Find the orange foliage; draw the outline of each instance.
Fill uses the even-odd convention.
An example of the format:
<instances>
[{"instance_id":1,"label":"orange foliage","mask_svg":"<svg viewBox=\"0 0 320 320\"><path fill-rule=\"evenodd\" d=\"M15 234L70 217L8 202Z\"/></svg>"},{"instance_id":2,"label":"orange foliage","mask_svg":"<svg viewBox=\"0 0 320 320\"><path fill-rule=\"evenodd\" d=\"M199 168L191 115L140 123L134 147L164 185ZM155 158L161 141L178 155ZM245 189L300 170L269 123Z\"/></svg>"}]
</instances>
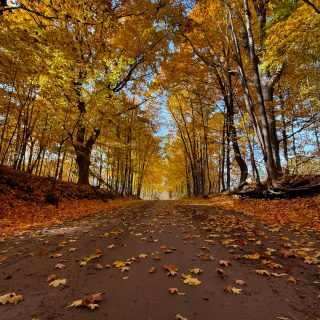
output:
<instances>
[{"instance_id":1,"label":"orange foliage","mask_svg":"<svg viewBox=\"0 0 320 320\"><path fill-rule=\"evenodd\" d=\"M74 220L101 212L102 210L111 209L120 206L132 204L136 200L124 199L111 200L107 202L104 202L100 200L74 200L64 201L60 203L58 209L54 206L50 205L28 202L16 200L13 207L6 203L1 203L0 206L1 217L0 222L0 239L9 236L20 234L33 229L40 228L57 226L65 222Z\"/></svg>"},{"instance_id":2,"label":"orange foliage","mask_svg":"<svg viewBox=\"0 0 320 320\"><path fill-rule=\"evenodd\" d=\"M200 200L196 203L206 204L242 212L246 215L251 217L260 219L264 223L273 228L278 229L285 226L294 231L305 231L320 232L320 194L312 197L300 198L285 200L273 200L271 201L259 199L239 199L234 197L221 195L222 196L214 196L207 200Z\"/></svg>"}]
</instances>

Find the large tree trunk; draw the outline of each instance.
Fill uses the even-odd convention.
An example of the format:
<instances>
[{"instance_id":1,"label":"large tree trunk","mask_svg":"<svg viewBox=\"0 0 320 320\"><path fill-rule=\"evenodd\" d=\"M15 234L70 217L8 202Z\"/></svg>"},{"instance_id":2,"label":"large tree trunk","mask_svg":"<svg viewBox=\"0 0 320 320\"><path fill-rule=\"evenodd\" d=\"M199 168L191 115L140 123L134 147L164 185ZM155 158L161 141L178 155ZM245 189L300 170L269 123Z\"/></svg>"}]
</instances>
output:
<instances>
[{"instance_id":1,"label":"large tree trunk","mask_svg":"<svg viewBox=\"0 0 320 320\"><path fill-rule=\"evenodd\" d=\"M83 152L77 152L76 161L76 162L78 166L78 184L89 184L89 170L91 162L90 159L91 149L90 151L87 147L85 151L84 149Z\"/></svg>"},{"instance_id":2,"label":"large tree trunk","mask_svg":"<svg viewBox=\"0 0 320 320\"><path fill-rule=\"evenodd\" d=\"M94 131L86 141L86 133L87 129L83 123L83 119L85 111L85 106L83 102L80 102L78 107L80 112L79 121L78 119L77 128L76 140L72 144L76 153L76 162L78 166L78 184L89 184L89 176L91 160L91 153L93 146L98 138L100 134L100 129L95 129Z\"/></svg>"},{"instance_id":3,"label":"large tree trunk","mask_svg":"<svg viewBox=\"0 0 320 320\"><path fill-rule=\"evenodd\" d=\"M279 174L276 165L273 152L272 144L271 142L272 140L270 132L271 132L267 114L266 107L263 94L262 84L259 71L259 59L257 55L252 31L251 22L251 14L248 3L248 0L244 0L245 23L248 40L248 45L250 53L250 57L253 69L253 77L256 89L258 107L259 107L263 135L265 147L265 153L266 159L265 159L268 176L269 181L272 183L276 180Z\"/></svg>"}]
</instances>

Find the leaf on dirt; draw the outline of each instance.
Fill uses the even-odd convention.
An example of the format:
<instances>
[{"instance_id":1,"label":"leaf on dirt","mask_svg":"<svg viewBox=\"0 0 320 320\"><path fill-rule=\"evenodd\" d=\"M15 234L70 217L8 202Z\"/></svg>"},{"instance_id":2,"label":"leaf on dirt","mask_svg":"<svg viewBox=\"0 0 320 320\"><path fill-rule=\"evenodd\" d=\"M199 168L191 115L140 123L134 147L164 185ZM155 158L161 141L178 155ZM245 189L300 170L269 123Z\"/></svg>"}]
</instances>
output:
<instances>
[{"instance_id":1,"label":"leaf on dirt","mask_svg":"<svg viewBox=\"0 0 320 320\"><path fill-rule=\"evenodd\" d=\"M285 249L281 250L281 252L285 258L297 258L297 255L294 251L290 250L283 250Z\"/></svg>"},{"instance_id":2,"label":"leaf on dirt","mask_svg":"<svg viewBox=\"0 0 320 320\"><path fill-rule=\"evenodd\" d=\"M75 308L81 306L83 306L82 300L75 300L77 301L73 301L69 306L68 304L68 308L71 307Z\"/></svg>"},{"instance_id":3,"label":"leaf on dirt","mask_svg":"<svg viewBox=\"0 0 320 320\"><path fill-rule=\"evenodd\" d=\"M199 268L193 268L195 269L190 269L190 272L196 275L197 275L203 272L203 270Z\"/></svg>"},{"instance_id":4,"label":"leaf on dirt","mask_svg":"<svg viewBox=\"0 0 320 320\"><path fill-rule=\"evenodd\" d=\"M80 262L80 266L84 266L85 265L92 260L100 258L103 254L102 255L101 249L96 249L95 253L89 256L84 258L83 261ZM98 251L100 252L97 252Z\"/></svg>"},{"instance_id":5,"label":"leaf on dirt","mask_svg":"<svg viewBox=\"0 0 320 320\"><path fill-rule=\"evenodd\" d=\"M120 269L121 272L125 272L130 270L130 267L126 266L122 267Z\"/></svg>"},{"instance_id":6,"label":"leaf on dirt","mask_svg":"<svg viewBox=\"0 0 320 320\"><path fill-rule=\"evenodd\" d=\"M192 286L196 286L201 284L202 283L199 279L195 278L194 278L190 275L184 275L183 273L182 277L184 278L183 282L186 284L188 284Z\"/></svg>"},{"instance_id":7,"label":"leaf on dirt","mask_svg":"<svg viewBox=\"0 0 320 320\"><path fill-rule=\"evenodd\" d=\"M62 241L57 245L60 247L64 247L68 245L68 241L64 240Z\"/></svg>"},{"instance_id":8,"label":"leaf on dirt","mask_svg":"<svg viewBox=\"0 0 320 320\"><path fill-rule=\"evenodd\" d=\"M276 250L272 248L267 248L264 253L269 256L271 256L275 251L276 253Z\"/></svg>"},{"instance_id":9,"label":"leaf on dirt","mask_svg":"<svg viewBox=\"0 0 320 320\"><path fill-rule=\"evenodd\" d=\"M61 263L57 263L59 264L56 264L54 268L57 269L62 269L66 267L67 266Z\"/></svg>"},{"instance_id":10,"label":"leaf on dirt","mask_svg":"<svg viewBox=\"0 0 320 320\"><path fill-rule=\"evenodd\" d=\"M48 282L49 282L56 278L58 276L55 274L50 274L49 276L48 274L47 281Z\"/></svg>"},{"instance_id":11,"label":"leaf on dirt","mask_svg":"<svg viewBox=\"0 0 320 320\"><path fill-rule=\"evenodd\" d=\"M5 304L7 303L12 304L16 304L20 302L24 299L22 295L17 295L14 293L10 293L2 296L0 296L0 303L4 305Z\"/></svg>"},{"instance_id":12,"label":"leaf on dirt","mask_svg":"<svg viewBox=\"0 0 320 320\"><path fill-rule=\"evenodd\" d=\"M5 259L6 261L8 257L6 256L0 256L0 263L5 261Z\"/></svg>"},{"instance_id":13,"label":"leaf on dirt","mask_svg":"<svg viewBox=\"0 0 320 320\"><path fill-rule=\"evenodd\" d=\"M232 286L228 286L224 288L224 292L225 291L229 293L240 294L242 290L242 289L237 288Z\"/></svg>"},{"instance_id":14,"label":"leaf on dirt","mask_svg":"<svg viewBox=\"0 0 320 320\"><path fill-rule=\"evenodd\" d=\"M40 255L43 256L48 254L49 250L46 248L41 248L40 251Z\"/></svg>"},{"instance_id":15,"label":"leaf on dirt","mask_svg":"<svg viewBox=\"0 0 320 320\"><path fill-rule=\"evenodd\" d=\"M155 273L157 270L157 268L155 267L151 267L148 272L151 273Z\"/></svg>"},{"instance_id":16,"label":"leaf on dirt","mask_svg":"<svg viewBox=\"0 0 320 320\"><path fill-rule=\"evenodd\" d=\"M259 253L256 253L252 254L244 255L244 258L250 260L258 260L260 259L260 255Z\"/></svg>"},{"instance_id":17,"label":"leaf on dirt","mask_svg":"<svg viewBox=\"0 0 320 320\"><path fill-rule=\"evenodd\" d=\"M188 319L179 314L178 313L175 317L175 320L188 320Z\"/></svg>"},{"instance_id":18,"label":"leaf on dirt","mask_svg":"<svg viewBox=\"0 0 320 320\"><path fill-rule=\"evenodd\" d=\"M118 268L122 268L126 266L128 264L126 262L122 261L115 261L113 264L114 267Z\"/></svg>"},{"instance_id":19,"label":"leaf on dirt","mask_svg":"<svg viewBox=\"0 0 320 320\"><path fill-rule=\"evenodd\" d=\"M4 305L5 304L7 303L12 295L15 295L15 293L9 293L11 294L6 294L2 296L0 296L0 303Z\"/></svg>"},{"instance_id":20,"label":"leaf on dirt","mask_svg":"<svg viewBox=\"0 0 320 320\"><path fill-rule=\"evenodd\" d=\"M70 252L74 252L78 250L77 248L72 247L71 249L70 247L68 251Z\"/></svg>"},{"instance_id":21,"label":"leaf on dirt","mask_svg":"<svg viewBox=\"0 0 320 320\"><path fill-rule=\"evenodd\" d=\"M146 254L141 254L137 257L139 257L139 259L144 259L149 256Z\"/></svg>"},{"instance_id":22,"label":"leaf on dirt","mask_svg":"<svg viewBox=\"0 0 320 320\"><path fill-rule=\"evenodd\" d=\"M238 285L244 286L248 283L245 281L240 279L236 279L238 280L235 280L235 283Z\"/></svg>"},{"instance_id":23,"label":"leaf on dirt","mask_svg":"<svg viewBox=\"0 0 320 320\"><path fill-rule=\"evenodd\" d=\"M201 260L209 261L208 260L214 261L214 258L211 254L210 256L206 254L199 253L198 255L197 253L198 258L199 256Z\"/></svg>"},{"instance_id":24,"label":"leaf on dirt","mask_svg":"<svg viewBox=\"0 0 320 320\"><path fill-rule=\"evenodd\" d=\"M317 258L310 256L306 256L304 260L304 263L311 265L315 264L313 265L315 265L319 263L319 260Z\"/></svg>"},{"instance_id":25,"label":"leaf on dirt","mask_svg":"<svg viewBox=\"0 0 320 320\"><path fill-rule=\"evenodd\" d=\"M156 261L162 260L160 259L162 258L158 255L156 255L156 257L155 255L153 259Z\"/></svg>"},{"instance_id":26,"label":"leaf on dirt","mask_svg":"<svg viewBox=\"0 0 320 320\"><path fill-rule=\"evenodd\" d=\"M49 286L58 287L60 285L65 285L67 281L66 279L57 279L49 283Z\"/></svg>"},{"instance_id":27,"label":"leaf on dirt","mask_svg":"<svg viewBox=\"0 0 320 320\"><path fill-rule=\"evenodd\" d=\"M8 302L11 304L15 304L15 305L20 302L23 301L23 296L21 295L15 295L11 297L10 298Z\"/></svg>"},{"instance_id":28,"label":"leaf on dirt","mask_svg":"<svg viewBox=\"0 0 320 320\"><path fill-rule=\"evenodd\" d=\"M63 256L63 254L59 253L54 253L56 254L52 254L51 253L50 258L58 258Z\"/></svg>"},{"instance_id":29,"label":"leaf on dirt","mask_svg":"<svg viewBox=\"0 0 320 320\"><path fill-rule=\"evenodd\" d=\"M116 246L113 244L109 244L111 245L107 246L108 249L112 249Z\"/></svg>"},{"instance_id":30,"label":"leaf on dirt","mask_svg":"<svg viewBox=\"0 0 320 320\"><path fill-rule=\"evenodd\" d=\"M262 270L264 269L260 270L255 270L255 272L259 275L263 275L261 276L267 275L265 276L270 276L270 272L267 270Z\"/></svg>"},{"instance_id":31,"label":"leaf on dirt","mask_svg":"<svg viewBox=\"0 0 320 320\"><path fill-rule=\"evenodd\" d=\"M227 266L231 266L231 262L228 260L220 260L219 263L219 265L229 267Z\"/></svg>"},{"instance_id":32,"label":"leaf on dirt","mask_svg":"<svg viewBox=\"0 0 320 320\"><path fill-rule=\"evenodd\" d=\"M167 275L172 276L176 275L178 271L178 268L174 265L170 263L168 263L163 266L166 271L167 271Z\"/></svg>"},{"instance_id":33,"label":"leaf on dirt","mask_svg":"<svg viewBox=\"0 0 320 320\"><path fill-rule=\"evenodd\" d=\"M296 284L297 282L297 281L293 276L289 276L287 280L288 282L292 282Z\"/></svg>"},{"instance_id":34,"label":"leaf on dirt","mask_svg":"<svg viewBox=\"0 0 320 320\"><path fill-rule=\"evenodd\" d=\"M281 274L277 273L273 272L275 273L271 273L272 276L277 277L281 277L288 276L288 274L286 273L279 273Z\"/></svg>"},{"instance_id":35,"label":"leaf on dirt","mask_svg":"<svg viewBox=\"0 0 320 320\"><path fill-rule=\"evenodd\" d=\"M273 269L271 270L275 269L283 268L283 266L274 262L267 260L262 260L262 264L266 265L267 266L271 269Z\"/></svg>"},{"instance_id":36,"label":"leaf on dirt","mask_svg":"<svg viewBox=\"0 0 320 320\"><path fill-rule=\"evenodd\" d=\"M103 268L104 267L100 264L99 263L95 264L94 268L98 270L102 270Z\"/></svg>"},{"instance_id":37,"label":"leaf on dirt","mask_svg":"<svg viewBox=\"0 0 320 320\"><path fill-rule=\"evenodd\" d=\"M99 308L99 305L94 302L101 301L102 299L102 294L104 293L97 293L85 298L81 300L79 300L73 301L70 305L66 306L69 308L70 307L76 308L77 307L83 306L87 307L92 310Z\"/></svg>"},{"instance_id":38,"label":"leaf on dirt","mask_svg":"<svg viewBox=\"0 0 320 320\"><path fill-rule=\"evenodd\" d=\"M168 291L172 294L176 294L182 296L186 295L186 293L178 292L180 291L176 288L168 288Z\"/></svg>"},{"instance_id":39,"label":"leaf on dirt","mask_svg":"<svg viewBox=\"0 0 320 320\"><path fill-rule=\"evenodd\" d=\"M225 279L226 277L227 279L227 274L225 274L224 270L220 268L217 268L217 272L221 277Z\"/></svg>"}]
</instances>

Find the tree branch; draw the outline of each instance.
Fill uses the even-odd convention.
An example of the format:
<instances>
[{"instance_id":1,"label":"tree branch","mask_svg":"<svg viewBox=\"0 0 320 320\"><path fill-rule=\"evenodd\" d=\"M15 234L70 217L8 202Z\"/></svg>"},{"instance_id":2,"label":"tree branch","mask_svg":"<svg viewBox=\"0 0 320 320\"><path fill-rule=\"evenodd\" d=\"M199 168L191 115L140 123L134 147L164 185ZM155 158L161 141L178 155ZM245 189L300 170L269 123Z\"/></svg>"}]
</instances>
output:
<instances>
[{"instance_id":1,"label":"tree branch","mask_svg":"<svg viewBox=\"0 0 320 320\"><path fill-rule=\"evenodd\" d=\"M320 8L319 8L314 4L310 1L308 0L302 0L303 2L312 7L317 14L320 14Z\"/></svg>"}]
</instances>

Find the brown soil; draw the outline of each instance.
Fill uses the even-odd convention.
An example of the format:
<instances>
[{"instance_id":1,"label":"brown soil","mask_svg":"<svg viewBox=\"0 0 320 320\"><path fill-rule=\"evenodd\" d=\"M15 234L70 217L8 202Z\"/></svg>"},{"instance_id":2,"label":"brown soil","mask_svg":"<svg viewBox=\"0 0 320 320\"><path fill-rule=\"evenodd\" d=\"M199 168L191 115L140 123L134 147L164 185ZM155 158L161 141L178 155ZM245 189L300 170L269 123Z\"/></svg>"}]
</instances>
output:
<instances>
[{"instance_id":1,"label":"brown soil","mask_svg":"<svg viewBox=\"0 0 320 320\"><path fill-rule=\"evenodd\" d=\"M319 288L320 277L318 264L310 265L304 262L307 256L315 259L319 254L319 234L275 230L237 212L210 206L196 205L189 202L145 202L141 201L128 206L106 210L98 215L75 222L70 222L59 228L34 231L21 237L10 238L0 244L0 296L10 292L23 295L24 300L16 305L0 305L0 318L7 320L25 319L58 320L108 320L165 320L176 319L177 313L189 320L222 320L320 319ZM104 292L103 300L98 302L101 308L92 311L84 307L74 309L66 307L73 301L97 292ZM198 267L204 272L196 276L202 283L196 287L183 283L182 274L190 274L189 269ZM61 279L67 279L67 284L54 288L48 285L47 276L54 273ZM162 266L167 263L172 263L179 269L178 275L169 277ZM78 263L94 252L103 252L102 256L81 267ZM130 270L123 272L112 266L115 261L126 261L130 262ZM228 285L242 289L240 294L229 293L224 290ZM258 260L247 260L243 255L260 253ZM254 271L262 269L278 275L262 276ZM277 269L263 264L263 260L282 265ZM176 288L185 295L170 294L167 288ZM219 265L220 259L232 262L229 267ZM237 279L246 280L246 287L235 284ZM217 272L217 268L223 269L227 277L223 278ZM293 258L284 257L287 250L295 254ZM60 262L67 267L61 269L53 268ZM267 247L275 250L270 257L267 253ZM156 273L148 273L151 267L157 267ZM49 255L61 253L60 257L54 258ZM148 254L145 258L136 258L141 254ZM98 262L104 269L95 269ZM157 255L162 260L154 260ZM78 249L70 252L71 247ZM108 248L112 243L115 248Z\"/></svg>"}]
</instances>

